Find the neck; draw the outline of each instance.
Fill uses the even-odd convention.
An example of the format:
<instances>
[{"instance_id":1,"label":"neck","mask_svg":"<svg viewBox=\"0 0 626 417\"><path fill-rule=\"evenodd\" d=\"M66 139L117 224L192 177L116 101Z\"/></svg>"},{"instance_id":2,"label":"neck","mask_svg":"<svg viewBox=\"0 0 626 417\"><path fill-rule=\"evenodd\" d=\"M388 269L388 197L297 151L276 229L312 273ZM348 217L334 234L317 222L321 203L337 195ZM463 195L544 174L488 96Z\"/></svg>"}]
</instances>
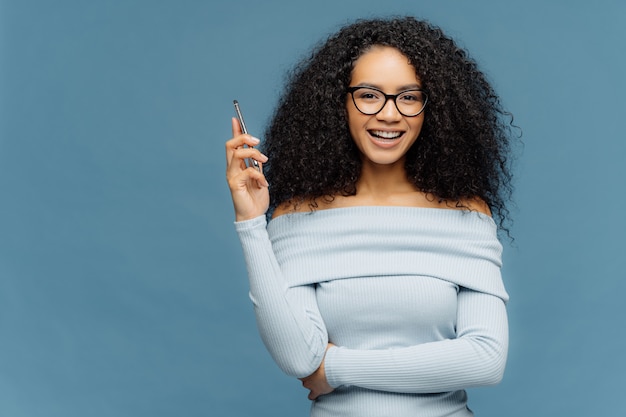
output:
<instances>
[{"instance_id":1,"label":"neck","mask_svg":"<svg viewBox=\"0 0 626 417\"><path fill-rule=\"evenodd\" d=\"M404 165L404 161L400 161L390 165L382 165L370 163L365 163L362 168L361 173L356 185L357 189L357 195L380 200L384 200L388 198L392 198L397 195L416 192L415 186L408 181Z\"/></svg>"}]
</instances>

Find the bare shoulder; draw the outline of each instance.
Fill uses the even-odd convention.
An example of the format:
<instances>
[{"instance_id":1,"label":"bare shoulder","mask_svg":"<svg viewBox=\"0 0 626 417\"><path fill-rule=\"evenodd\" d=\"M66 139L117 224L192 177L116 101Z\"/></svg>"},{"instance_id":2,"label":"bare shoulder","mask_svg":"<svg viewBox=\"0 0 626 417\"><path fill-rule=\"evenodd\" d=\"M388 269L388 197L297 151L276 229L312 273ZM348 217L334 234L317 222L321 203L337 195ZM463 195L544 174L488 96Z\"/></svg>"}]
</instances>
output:
<instances>
[{"instance_id":1,"label":"bare shoulder","mask_svg":"<svg viewBox=\"0 0 626 417\"><path fill-rule=\"evenodd\" d=\"M487 215L491 217L492 215L491 211L487 203L483 200L479 198L473 198L471 199L464 199L459 202L459 207L465 209L478 212Z\"/></svg>"},{"instance_id":2,"label":"bare shoulder","mask_svg":"<svg viewBox=\"0 0 626 417\"><path fill-rule=\"evenodd\" d=\"M295 211L294 204L294 203L290 201L287 201L280 204L276 207L272 213L272 218L275 218L285 214L290 213Z\"/></svg>"},{"instance_id":3,"label":"bare shoulder","mask_svg":"<svg viewBox=\"0 0 626 417\"><path fill-rule=\"evenodd\" d=\"M311 203L306 200L301 201L297 200L288 200L278 205L274 210L272 214L272 218L275 218L285 214L308 211L311 210Z\"/></svg>"},{"instance_id":4,"label":"bare shoulder","mask_svg":"<svg viewBox=\"0 0 626 417\"><path fill-rule=\"evenodd\" d=\"M342 199L332 196L323 196L316 198L311 198L295 199L289 200L277 205L272 214L272 219L285 214L318 210L341 207L341 204L338 204Z\"/></svg>"},{"instance_id":5,"label":"bare shoulder","mask_svg":"<svg viewBox=\"0 0 626 417\"><path fill-rule=\"evenodd\" d=\"M491 217L492 215L489 205L485 201L478 197L470 198L463 198L459 200L450 200L437 198L431 194L426 194L422 193L422 197L420 202L420 206L434 208L472 211L484 214Z\"/></svg>"}]
</instances>

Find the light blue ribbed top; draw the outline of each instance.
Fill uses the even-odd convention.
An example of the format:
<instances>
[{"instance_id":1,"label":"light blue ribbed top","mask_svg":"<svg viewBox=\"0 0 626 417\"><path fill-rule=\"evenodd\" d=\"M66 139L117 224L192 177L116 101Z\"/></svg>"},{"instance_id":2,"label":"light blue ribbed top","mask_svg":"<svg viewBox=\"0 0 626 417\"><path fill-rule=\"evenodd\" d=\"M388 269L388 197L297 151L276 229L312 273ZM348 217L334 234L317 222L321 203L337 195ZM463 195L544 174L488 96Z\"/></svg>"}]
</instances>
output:
<instances>
[{"instance_id":1,"label":"light blue ribbed top","mask_svg":"<svg viewBox=\"0 0 626 417\"><path fill-rule=\"evenodd\" d=\"M508 299L500 274L502 248L496 236L496 226L491 218L480 213L458 210L402 207L369 206L332 209L282 215L267 224L264 216L235 224L242 244L250 281L250 291L261 336L272 357L285 372L296 377L308 376L318 368L325 354L326 377L335 390L313 402L311 412L313 417L420 416L472 416L466 404L465 388L500 382L504 369L508 345L508 330L505 303ZM338 345L325 352L328 341Z\"/></svg>"}]
</instances>

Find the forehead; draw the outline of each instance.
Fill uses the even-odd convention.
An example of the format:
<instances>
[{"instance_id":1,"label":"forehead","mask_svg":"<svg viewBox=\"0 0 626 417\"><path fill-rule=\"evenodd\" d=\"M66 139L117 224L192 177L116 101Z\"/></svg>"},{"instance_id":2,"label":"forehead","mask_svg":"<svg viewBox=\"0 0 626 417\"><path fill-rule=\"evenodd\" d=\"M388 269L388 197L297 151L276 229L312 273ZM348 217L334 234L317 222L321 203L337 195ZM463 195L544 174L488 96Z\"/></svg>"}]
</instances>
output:
<instances>
[{"instance_id":1,"label":"forehead","mask_svg":"<svg viewBox=\"0 0 626 417\"><path fill-rule=\"evenodd\" d=\"M410 63L408 58L395 48L386 46L375 46L358 58L355 62L351 76L351 84L369 84L373 86L386 87L394 87L398 85L421 84L416 72L415 67Z\"/></svg>"}]
</instances>

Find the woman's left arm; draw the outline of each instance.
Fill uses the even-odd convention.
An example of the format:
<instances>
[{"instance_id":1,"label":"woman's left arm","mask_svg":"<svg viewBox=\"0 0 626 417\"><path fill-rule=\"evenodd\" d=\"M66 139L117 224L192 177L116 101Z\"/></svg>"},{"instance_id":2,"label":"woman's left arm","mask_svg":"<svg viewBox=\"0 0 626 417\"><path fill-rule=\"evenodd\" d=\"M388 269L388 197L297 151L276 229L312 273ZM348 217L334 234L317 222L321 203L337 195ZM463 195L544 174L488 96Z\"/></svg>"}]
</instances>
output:
<instances>
[{"instance_id":1,"label":"woman's left arm","mask_svg":"<svg viewBox=\"0 0 626 417\"><path fill-rule=\"evenodd\" d=\"M431 393L451 391L471 387L496 384L502 380L506 362L508 347L508 322L504 301L496 296L467 289L461 288L458 295L457 330L457 338L431 342L403 348L379 350L359 350L336 347L328 349L324 362L325 376L330 386L335 387L345 385L385 391L407 393Z\"/></svg>"}]
</instances>

